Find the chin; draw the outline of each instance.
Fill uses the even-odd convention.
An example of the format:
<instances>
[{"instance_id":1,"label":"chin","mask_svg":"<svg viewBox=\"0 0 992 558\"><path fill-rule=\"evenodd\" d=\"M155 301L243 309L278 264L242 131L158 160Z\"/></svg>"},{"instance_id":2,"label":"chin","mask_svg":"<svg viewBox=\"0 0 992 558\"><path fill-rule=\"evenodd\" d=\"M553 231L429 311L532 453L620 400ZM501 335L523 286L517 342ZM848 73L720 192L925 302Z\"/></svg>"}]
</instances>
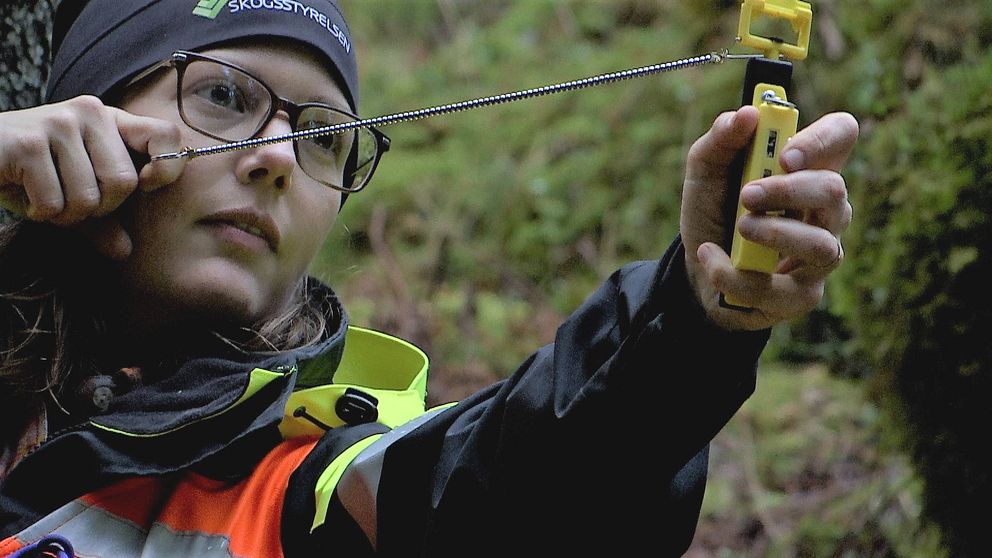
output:
<instances>
[{"instance_id":1,"label":"chin","mask_svg":"<svg viewBox=\"0 0 992 558\"><path fill-rule=\"evenodd\" d=\"M189 294L191 299L196 303L192 313L197 314L211 321L246 326L251 326L276 313L285 303L286 296L282 294L278 296L255 278L245 273L234 273L199 277L185 285L179 292Z\"/></svg>"},{"instance_id":2,"label":"chin","mask_svg":"<svg viewBox=\"0 0 992 558\"><path fill-rule=\"evenodd\" d=\"M151 324L188 323L227 325L250 327L277 313L287 303L291 291L272 288L256 275L241 267L228 262L208 262L183 267L175 274L163 269L155 279L136 282L141 286L132 301L139 315L151 320Z\"/></svg>"}]
</instances>

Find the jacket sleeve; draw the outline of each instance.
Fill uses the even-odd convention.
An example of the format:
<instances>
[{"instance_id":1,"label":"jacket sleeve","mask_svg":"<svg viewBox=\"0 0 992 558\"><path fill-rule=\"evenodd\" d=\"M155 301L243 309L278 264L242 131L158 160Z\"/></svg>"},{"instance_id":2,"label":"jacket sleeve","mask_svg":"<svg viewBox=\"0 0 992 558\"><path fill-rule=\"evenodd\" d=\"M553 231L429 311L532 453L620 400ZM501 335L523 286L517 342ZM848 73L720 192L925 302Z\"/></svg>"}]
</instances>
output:
<instances>
[{"instance_id":1,"label":"jacket sleeve","mask_svg":"<svg viewBox=\"0 0 992 558\"><path fill-rule=\"evenodd\" d=\"M769 332L725 332L706 320L686 280L683 244L677 239L660 261L633 263L619 270L559 328L554 343L537 350L511 377L390 436L379 460L374 494L378 553L398 556L551 551L555 556L574 551L649 551L654 556L679 556L692 541L705 482L708 443L754 390L756 362Z\"/></svg>"}]
</instances>

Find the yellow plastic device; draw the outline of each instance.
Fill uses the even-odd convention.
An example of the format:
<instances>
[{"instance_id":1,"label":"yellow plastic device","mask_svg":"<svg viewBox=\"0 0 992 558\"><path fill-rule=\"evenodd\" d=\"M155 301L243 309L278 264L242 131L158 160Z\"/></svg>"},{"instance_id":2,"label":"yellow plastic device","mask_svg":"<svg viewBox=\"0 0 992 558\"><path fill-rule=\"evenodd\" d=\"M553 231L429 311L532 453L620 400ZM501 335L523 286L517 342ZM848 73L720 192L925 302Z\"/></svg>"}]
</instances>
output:
<instances>
[{"instance_id":1,"label":"yellow plastic device","mask_svg":"<svg viewBox=\"0 0 992 558\"><path fill-rule=\"evenodd\" d=\"M766 58L778 59L780 54L794 60L803 60L807 57L812 18L812 9L809 3L799 0L744 0L741 6L741 16L739 21L738 38L741 44L764 52ZM756 35L751 32L752 22L762 16L788 20L797 36L795 44L785 42L783 39Z\"/></svg>"},{"instance_id":2,"label":"yellow plastic device","mask_svg":"<svg viewBox=\"0 0 992 558\"><path fill-rule=\"evenodd\" d=\"M791 137L795 135L797 129L799 111L787 98L785 90L780 86L761 83L754 89L753 104L759 111L759 119L754 141L746 160L741 186L764 177L783 174L779 159L782 148ZM773 249L744 239L735 226L733 243L731 250L731 262L736 269L773 273L778 265L779 253ZM736 220L747 211L738 200ZM732 306L743 306L728 296L725 301ZM767 215L782 215L783 211L767 212Z\"/></svg>"}]
</instances>

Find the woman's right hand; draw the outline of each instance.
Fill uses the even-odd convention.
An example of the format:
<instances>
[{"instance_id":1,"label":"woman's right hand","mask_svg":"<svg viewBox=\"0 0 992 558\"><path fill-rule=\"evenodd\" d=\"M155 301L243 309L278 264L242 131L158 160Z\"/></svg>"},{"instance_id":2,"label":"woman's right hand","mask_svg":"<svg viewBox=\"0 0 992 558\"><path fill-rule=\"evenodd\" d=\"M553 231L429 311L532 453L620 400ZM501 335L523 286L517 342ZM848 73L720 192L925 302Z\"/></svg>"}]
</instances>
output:
<instances>
[{"instance_id":1,"label":"woman's right hand","mask_svg":"<svg viewBox=\"0 0 992 558\"><path fill-rule=\"evenodd\" d=\"M113 212L137 189L150 191L175 181L185 166L185 160L158 161L144 165L138 172L128 150L140 155L173 152L181 149L181 131L176 123L158 119L133 115L117 108L104 105L96 96L81 96L63 102L0 114L0 200L10 209L23 212L29 219L78 228L104 256L119 260L125 259L131 252L131 240Z\"/></svg>"}]
</instances>

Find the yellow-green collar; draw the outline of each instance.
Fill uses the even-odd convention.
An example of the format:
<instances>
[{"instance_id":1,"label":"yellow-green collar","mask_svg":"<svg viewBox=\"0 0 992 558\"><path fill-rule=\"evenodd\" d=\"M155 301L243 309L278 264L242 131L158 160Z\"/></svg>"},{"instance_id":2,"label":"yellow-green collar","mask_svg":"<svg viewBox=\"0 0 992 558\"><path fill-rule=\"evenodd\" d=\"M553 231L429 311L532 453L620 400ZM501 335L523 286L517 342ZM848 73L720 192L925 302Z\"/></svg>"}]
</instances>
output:
<instances>
[{"instance_id":1,"label":"yellow-green collar","mask_svg":"<svg viewBox=\"0 0 992 558\"><path fill-rule=\"evenodd\" d=\"M337 427L345 424L334 410L337 401L347 388L356 388L377 398L379 417L377 421L393 428L425 412L427 379L429 361L425 353L409 342L374 330L349 326L346 334L344 351L339 365L333 376L333 383L299 390L290 395L280 429L284 437L322 434L323 430L306 418L293 416L295 410L302 406L306 408L306 413L330 427Z\"/></svg>"}]
</instances>

